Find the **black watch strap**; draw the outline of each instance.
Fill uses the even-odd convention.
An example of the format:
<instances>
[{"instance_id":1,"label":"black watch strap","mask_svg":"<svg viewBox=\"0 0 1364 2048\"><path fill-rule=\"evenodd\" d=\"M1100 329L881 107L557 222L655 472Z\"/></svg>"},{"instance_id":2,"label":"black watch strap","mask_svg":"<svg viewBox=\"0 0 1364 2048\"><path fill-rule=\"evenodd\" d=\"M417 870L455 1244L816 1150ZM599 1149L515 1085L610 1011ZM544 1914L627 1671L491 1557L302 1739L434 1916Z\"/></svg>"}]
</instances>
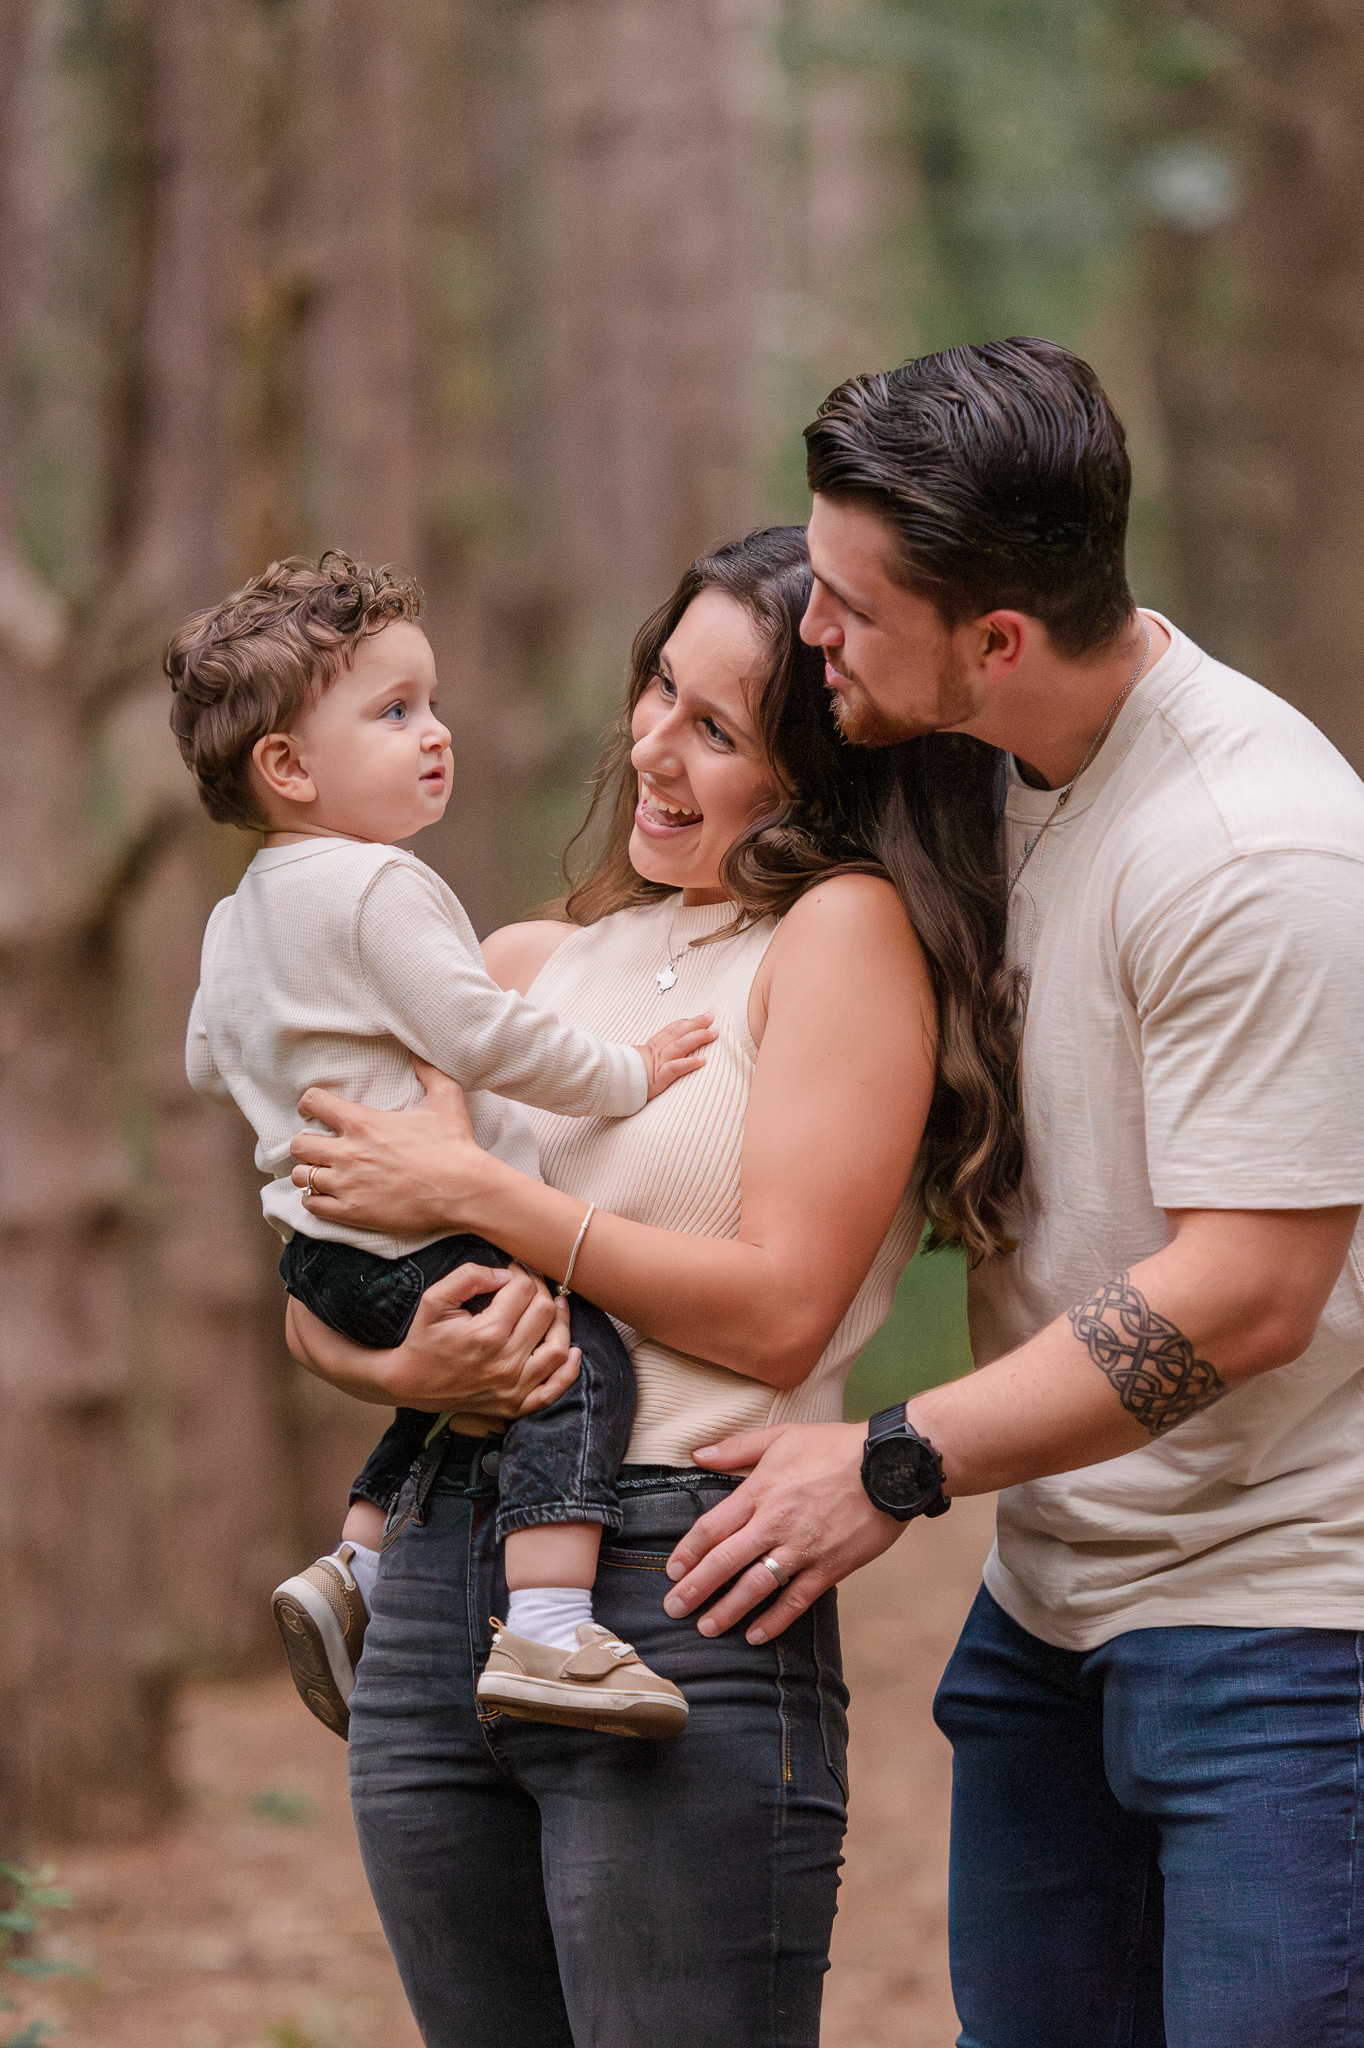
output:
<instances>
[{"instance_id":1,"label":"black watch strap","mask_svg":"<svg viewBox=\"0 0 1364 2048\"><path fill-rule=\"evenodd\" d=\"M906 1404L902 1402L877 1412L869 1420L867 1427L867 1443L872 1444L894 1435L917 1435L907 1421Z\"/></svg>"},{"instance_id":2,"label":"black watch strap","mask_svg":"<svg viewBox=\"0 0 1364 2048\"><path fill-rule=\"evenodd\" d=\"M868 1422L863 1469L863 1484L867 1485L866 1468L867 1456L877 1444L892 1438L908 1439L922 1446L928 1454L937 1482L937 1492L928 1497L923 1504L907 1511L885 1510L897 1514L897 1519L934 1518L947 1512L952 1502L943 1489L943 1472L941 1456L931 1442L908 1422L905 1403L900 1403L875 1413Z\"/></svg>"}]
</instances>

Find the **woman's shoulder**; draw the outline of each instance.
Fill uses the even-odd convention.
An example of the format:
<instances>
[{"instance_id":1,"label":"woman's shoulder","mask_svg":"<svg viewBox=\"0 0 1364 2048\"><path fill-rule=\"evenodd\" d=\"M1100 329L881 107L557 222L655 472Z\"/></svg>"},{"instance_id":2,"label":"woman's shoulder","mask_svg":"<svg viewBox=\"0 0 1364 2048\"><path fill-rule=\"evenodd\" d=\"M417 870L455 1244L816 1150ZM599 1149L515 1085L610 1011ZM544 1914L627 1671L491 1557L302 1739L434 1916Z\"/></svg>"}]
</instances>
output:
<instances>
[{"instance_id":1,"label":"woman's shoulder","mask_svg":"<svg viewBox=\"0 0 1364 2048\"><path fill-rule=\"evenodd\" d=\"M803 892L781 921L782 936L803 946L853 939L873 941L879 937L902 936L911 928L904 905L894 886L885 876L864 872L850 871L828 875Z\"/></svg>"},{"instance_id":2,"label":"woman's shoulder","mask_svg":"<svg viewBox=\"0 0 1364 2048\"><path fill-rule=\"evenodd\" d=\"M874 874L849 872L827 876L805 892L784 916L765 959L761 978L767 988L788 979L796 989L810 982L838 986L852 1006L866 999L868 991L892 985L922 994L929 982L927 963L900 896L888 879Z\"/></svg>"},{"instance_id":3,"label":"woman's shoulder","mask_svg":"<svg viewBox=\"0 0 1364 2048\"><path fill-rule=\"evenodd\" d=\"M481 944L487 972L503 989L516 991L524 996L545 965L558 948L580 928L575 925L558 919L532 919L495 930Z\"/></svg>"}]
</instances>

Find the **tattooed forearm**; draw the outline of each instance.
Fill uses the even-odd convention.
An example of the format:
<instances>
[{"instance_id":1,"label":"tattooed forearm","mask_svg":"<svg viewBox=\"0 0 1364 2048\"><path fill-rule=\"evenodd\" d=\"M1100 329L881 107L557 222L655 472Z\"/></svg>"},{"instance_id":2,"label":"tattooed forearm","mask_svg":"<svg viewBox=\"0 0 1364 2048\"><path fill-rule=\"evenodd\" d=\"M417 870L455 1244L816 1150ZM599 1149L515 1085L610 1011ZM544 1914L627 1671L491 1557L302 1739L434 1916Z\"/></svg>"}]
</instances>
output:
<instances>
[{"instance_id":1,"label":"tattooed forearm","mask_svg":"<svg viewBox=\"0 0 1364 2048\"><path fill-rule=\"evenodd\" d=\"M1155 1437L1217 1400L1227 1389L1211 1363L1195 1358L1193 1346L1174 1324L1155 1312L1125 1273L1101 1284L1088 1300L1067 1312L1077 1338L1085 1345L1092 1361L1111 1382L1125 1409Z\"/></svg>"}]
</instances>

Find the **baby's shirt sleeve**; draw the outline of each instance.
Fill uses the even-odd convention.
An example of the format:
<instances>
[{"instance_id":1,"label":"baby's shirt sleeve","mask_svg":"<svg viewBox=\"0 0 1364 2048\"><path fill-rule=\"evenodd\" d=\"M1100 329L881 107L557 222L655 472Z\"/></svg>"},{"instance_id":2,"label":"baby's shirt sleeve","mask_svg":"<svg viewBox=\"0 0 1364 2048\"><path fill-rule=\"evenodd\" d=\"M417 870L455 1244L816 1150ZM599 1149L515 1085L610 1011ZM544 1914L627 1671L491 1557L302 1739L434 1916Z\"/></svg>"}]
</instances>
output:
<instances>
[{"instance_id":1,"label":"baby's shirt sleeve","mask_svg":"<svg viewBox=\"0 0 1364 2048\"><path fill-rule=\"evenodd\" d=\"M354 928L359 970L373 1006L375 1024L469 1090L484 1090L560 1114L620 1117L635 1113L647 1101L648 1083L644 1059L635 1047L607 1042L567 1026L513 992L503 991L487 973L472 926L458 901L433 872L415 860L395 859L380 869L361 899Z\"/></svg>"},{"instance_id":2,"label":"baby's shirt sleeve","mask_svg":"<svg viewBox=\"0 0 1364 2048\"><path fill-rule=\"evenodd\" d=\"M202 988L196 992L190 1015L186 1044L186 1072L190 1083L197 1093L214 1099L231 1100L231 1090L214 1062L204 1018Z\"/></svg>"}]
</instances>

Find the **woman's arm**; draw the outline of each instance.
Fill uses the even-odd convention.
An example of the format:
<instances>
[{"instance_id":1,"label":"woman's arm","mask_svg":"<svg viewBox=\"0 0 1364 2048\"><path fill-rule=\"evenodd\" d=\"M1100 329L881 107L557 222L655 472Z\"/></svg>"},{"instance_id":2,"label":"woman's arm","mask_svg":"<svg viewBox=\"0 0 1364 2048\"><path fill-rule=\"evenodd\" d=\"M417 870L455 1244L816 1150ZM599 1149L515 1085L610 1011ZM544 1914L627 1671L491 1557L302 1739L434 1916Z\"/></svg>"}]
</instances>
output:
<instances>
[{"instance_id":1,"label":"woman's arm","mask_svg":"<svg viewBox=\"0 0 1364 2048\"><path fill-rule=\"evenodd\" d=\"M656 1338L778 1387L799 1384L811 1371L862 1283L908 1182L932 1099L936 1012L927 965L891 885L867 876L840 876L813 888L785 918L755 984L753 1021L761 1030L761 1047L744 1129L741 1221L736 1239L704 1237L657 1229L599 1212L578 1254L574 1284L611 1313ZM304 1111L342 1135L299 1134L294 1156L318 1167L322 1183L308 1205L319 1215L407 1230L478 1229L536 1269L562 1275L585 1212L584 1202L529 1180L473 1145L457 1090L433 1076L428 1102L415 1112L385 1113L359 1109L314 1089L304 1099Z\"/></svg>"}]
</instances>

